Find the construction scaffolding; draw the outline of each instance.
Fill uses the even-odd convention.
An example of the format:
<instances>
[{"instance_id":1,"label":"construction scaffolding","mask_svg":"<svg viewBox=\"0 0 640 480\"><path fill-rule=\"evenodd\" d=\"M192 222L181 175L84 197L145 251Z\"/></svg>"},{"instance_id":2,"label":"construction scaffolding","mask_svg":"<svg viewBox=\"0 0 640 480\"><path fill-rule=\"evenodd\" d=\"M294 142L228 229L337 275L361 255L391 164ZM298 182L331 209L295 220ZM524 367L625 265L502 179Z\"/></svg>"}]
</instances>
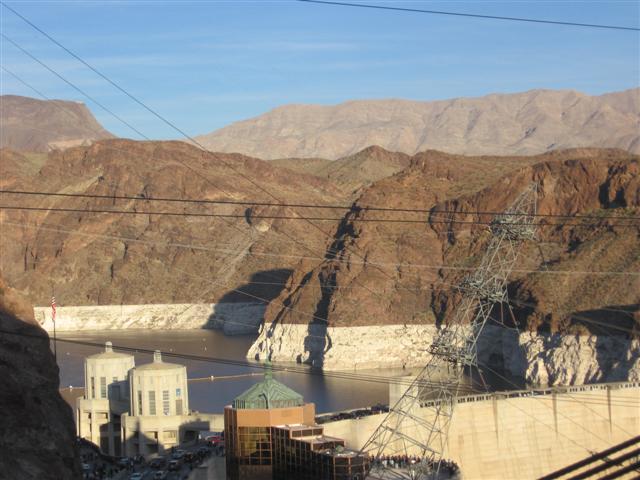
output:
<instances>
[{"instance_id":1,"label":"construction scaffolding","mask_svg":"<svg viewBox=\"0 0 640 480\"><path fill-rule=\"evenodd\" d=\"M459 287L462 297L450 320L442 327L429 347L431 358L397 402L390 406L390 411L360 452L374 457L367 479L408 479L412 480L448 478L451 473L443 465L449 427L453 412L453 408L461 386L465 367L477 367L477 342L490 316L494 304L507 302L507 281L519 254L520 247L523 242L535 239L535 223L537 195L537 186L533 184L520 194L511 206L502 214L496 216L490 224L491 238L481 261L476 270L460 282ZM391 468L380 459L389 456L399 456L418 459L403 469Z\"/></svg>"}]
</instances>

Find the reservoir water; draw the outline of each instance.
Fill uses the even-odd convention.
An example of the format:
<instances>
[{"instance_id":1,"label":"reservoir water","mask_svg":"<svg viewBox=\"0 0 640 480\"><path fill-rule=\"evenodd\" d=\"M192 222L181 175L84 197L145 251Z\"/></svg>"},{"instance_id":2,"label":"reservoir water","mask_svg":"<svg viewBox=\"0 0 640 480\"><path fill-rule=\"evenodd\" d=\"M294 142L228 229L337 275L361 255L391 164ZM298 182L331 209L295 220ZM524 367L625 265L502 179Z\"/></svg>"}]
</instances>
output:
<instances>
[{"instance_id":1,"label":"reservoir water","mask_svg":"<svg viewBox=\"0 0 640 480\"><path fill-rule=\"evenodd\" d=\"M60 371L61 388L72 386L84 387L84 357L103 351L104 347L96 347L64 342L65 339L104 345L105 341L111 341L116 351L118 346L151 350L156 349L172 353L220 358L245 362L245 355L254 337L250 336L226 336L220 332L212 330L164 331L148 330L127 330L129 331L62 332L58 335L57 354ZM388 386L382 383L335 378L325 376L275 371L273 377L303 395L306 401L315 403L318 412L334 411L388 402ZM257 375L189 383L191 409L204 412L222 412L225 405L230 404L235 397L262 379L261 375ZM263 372L261 368L231 365L189 359L165 357L163 361L185 364L189 378L220 377ZM151 362L151 355L146 353L134 353L136 365ZM301 365L292 365L297 371ZM374 372L380 376L384 372Z\"/></svg>"},{"instance_id":2,"label":"reservoir water","mask_svg":"<svg viewBox=\"0 0 640 480\"><path fill-rule=\"evenodd\" d=\"M60 368L61 388L67 388L62 395L70 402L83 392L77 387L84 387L84 357L103 351L105 341L111 341L117 351L117 346L167 352L235 361L246 362L245 355L254 338L253 336L226 336L218 330L204 330L168 331L146 330L75 332L62 332L58 334L57 357ZM314 375L274 371L274 377L302 395L306 401L315 403L317 413L336 411L388 403L389 387L383 380L368 381L351 378L335 378L330 371L325 375ZM213 381L193 381L189 383L190 409L203 412L221 413L225 405L230 404L235 397L262 379L263 369L244 365L230 365L185 358L172 358L165 357L164 361L186 365L189 378L224 377ZM381 369L355 373L387 378L409 372L390 369ZM151 362L151 354L138 352L134 353L136 365ZM88 346L63 341L68 340L99 344L101 346ZM296 370L309 370L301 365L291 365ZM68 386L76 387L69 391ZM259 375L246 376L251 373Z\"/></svg>"}]
</instances>

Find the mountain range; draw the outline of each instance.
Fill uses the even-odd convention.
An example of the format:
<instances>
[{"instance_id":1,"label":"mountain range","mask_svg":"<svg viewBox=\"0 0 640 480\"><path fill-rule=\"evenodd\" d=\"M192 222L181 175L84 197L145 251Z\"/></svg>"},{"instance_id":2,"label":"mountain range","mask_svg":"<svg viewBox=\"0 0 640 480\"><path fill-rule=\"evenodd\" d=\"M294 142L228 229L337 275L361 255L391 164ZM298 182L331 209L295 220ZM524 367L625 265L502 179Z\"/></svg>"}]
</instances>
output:
<instances>
[{"instance_id":1,"label":"mountain range","mask_svg":"<svg viewBox=\"0 0 640 480\"><path fill-rule=\"evenodd\" d=\"M593 96L574 91L536 90L511 94L494 94L476 98L459 98L435 101L385 100L361 100L332 105L285 105L259 116L238 122L197 138L200 143L210 150L224 152L237 152L264 159L295 158L324 158L333 160L354 154L372 145L411 155L429 149L468 155L528 155L575 147L616 147L640 154L640 88Z\"/></svg>"}]
</instances>

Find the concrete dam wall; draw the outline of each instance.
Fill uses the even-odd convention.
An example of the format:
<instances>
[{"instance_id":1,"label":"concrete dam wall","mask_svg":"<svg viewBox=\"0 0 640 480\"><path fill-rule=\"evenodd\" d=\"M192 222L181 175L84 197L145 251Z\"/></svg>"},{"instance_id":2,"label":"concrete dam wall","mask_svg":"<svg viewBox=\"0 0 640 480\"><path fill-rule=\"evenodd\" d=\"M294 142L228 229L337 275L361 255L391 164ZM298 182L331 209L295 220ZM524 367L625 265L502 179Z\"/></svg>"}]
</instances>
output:
<instances>
[{"instance_id":1,"label":"concrete dam wall","mask_svg":"<svg viewBox=\"0 0 640 480\"><path fill-rule=\"evenodd\" d=\"M640 430L640 382L601 384L528 391L510 392L460 397L454 410L448 438L446 458L453 460L460 466L464 479L494 479L498 478L521 479L536 478L637 435ZM381 422L385 413L361 418L324 423L325 434L345 439L350 448L360 449ZM414 413L427 419L429 408L417 408Z\"/></svg>"},{"instance_id":2,"label":"concrete dam wall","mask_svg":"<svg viewBox=\"0 0 640 480\"><path fill-rule=\"evenodd\" d=\"M116 305L106 306L78 306L58 307L56 314L56 331L62 331L142 329L168 330L209 328L222 330L227 335L255 333L263 320L265 303L241 303L193 304ZM53 331L52 311L50 307L35 307L34 311L36 319L45 330Z\"/></svg>"}]
</instances>

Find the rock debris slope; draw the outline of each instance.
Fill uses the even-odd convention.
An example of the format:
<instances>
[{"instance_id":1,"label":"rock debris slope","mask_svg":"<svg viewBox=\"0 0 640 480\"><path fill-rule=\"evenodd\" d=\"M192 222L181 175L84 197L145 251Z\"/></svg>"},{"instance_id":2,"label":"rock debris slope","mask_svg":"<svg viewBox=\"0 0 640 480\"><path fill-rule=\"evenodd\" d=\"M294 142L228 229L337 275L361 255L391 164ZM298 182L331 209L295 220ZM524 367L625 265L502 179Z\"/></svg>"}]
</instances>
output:
<instances>
[{"instance_id":1,"label":"rock debris slope","mask_svg":"<svg viewBox=\"0 0 640 480\"><path fill-rule=\"evenodd\" d=\"M237 152L265 159L292 158L319 158L336 159L351 155L371 145L378 145L386 149L411 155L429 149L469 155L528 155L572 147L616 147L640 154L640 88L595 96L590 96L574 91L536 90L512 94L494 94L476 98L460 98L436 101L382 100L367 100L351 101L332 106L310 105L292 105L282 106L257 117L235 123L211 133L196 138L211 151Z\"/></svg>"}]
</instances>

